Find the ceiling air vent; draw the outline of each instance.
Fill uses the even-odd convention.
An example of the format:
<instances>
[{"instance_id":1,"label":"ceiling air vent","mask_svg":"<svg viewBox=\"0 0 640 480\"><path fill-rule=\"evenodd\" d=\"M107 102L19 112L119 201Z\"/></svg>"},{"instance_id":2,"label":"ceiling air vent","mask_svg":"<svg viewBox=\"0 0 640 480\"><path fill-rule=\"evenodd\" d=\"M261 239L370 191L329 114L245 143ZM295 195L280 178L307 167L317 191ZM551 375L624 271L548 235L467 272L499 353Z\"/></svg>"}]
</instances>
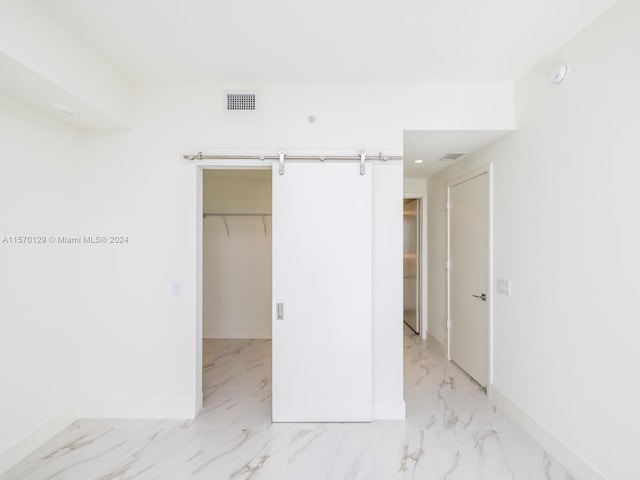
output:
<instances>
[{"instance_id":1,"label":"ceiling air vent","mask_svg":"<svg viewBox=\"0 0 640 480\"><path fill-rule=\"evenodd\" d=\"M438 160L440 161L452 161L456 160L466 154L467 153L449 153Z\"/></svg>"},{"instance_id":2,"label":"ceiling air vent","mask_svg":"<svg viewBox=\"0 0 640 480\"><path fill-rule=\"evenodd\" d=\"M256 92L225 92L224 105L224 111L229 112L248 113L256 111Z\"/></svg>"}]
</instances>

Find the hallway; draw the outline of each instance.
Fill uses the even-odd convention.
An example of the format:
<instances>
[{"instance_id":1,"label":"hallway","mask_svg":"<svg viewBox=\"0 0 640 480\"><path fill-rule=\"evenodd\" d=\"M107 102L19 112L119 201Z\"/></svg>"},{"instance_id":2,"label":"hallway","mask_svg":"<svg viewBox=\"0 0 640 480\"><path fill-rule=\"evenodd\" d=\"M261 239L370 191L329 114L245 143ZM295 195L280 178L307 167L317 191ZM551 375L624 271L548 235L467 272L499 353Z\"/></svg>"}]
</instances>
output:
<instances>
[{"instance_id":1,"label":"hallway","mask_svg":"<svg viewBox=\"0 0 640 480\"><path fill-rule=\"evenodd\" d=\"M177 479L267 479L271 480L412 479L542 479L566 480L572 478L534 442L490 403L485 395L465 374L442 355L442 346L431 339L424 343L406 328L404 336L406 421L375 421L369 424L272 424L270 420L271 400L271 340L204 340L203 379L205 387L204 409L194 421L160 420L79 420L0 478L6 480Z\"/></svg>"}]
</instances>

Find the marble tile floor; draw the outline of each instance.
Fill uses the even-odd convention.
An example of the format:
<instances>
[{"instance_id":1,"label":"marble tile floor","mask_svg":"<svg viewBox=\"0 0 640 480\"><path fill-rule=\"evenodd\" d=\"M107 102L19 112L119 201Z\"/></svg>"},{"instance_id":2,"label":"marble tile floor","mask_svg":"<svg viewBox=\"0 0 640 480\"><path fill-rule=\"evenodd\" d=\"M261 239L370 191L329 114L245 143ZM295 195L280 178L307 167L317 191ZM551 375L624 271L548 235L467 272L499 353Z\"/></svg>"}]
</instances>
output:
<instances>
[{"instance_id":1,"label":"marble tile floor","mask_svg":"<svg viewBox=\"0 0 640 480\"><path fill-rule=\"evenodd\" d=\"M188 421L156 420L79 420L44 445L4 475L0 479L56 480L197 479L342 480L459 479L463 480L540 479L572 479L570 475L532 440L490 403L485 394L457 367L446 360L440 344L432 339L425 342L406 328L404 337L406 421L377 421L359 424L272 424L270 420L271 398L271 342L267 340L205 340L203 382L205 386L204 409L196 419Z\"/></svg>"}]
</instances>

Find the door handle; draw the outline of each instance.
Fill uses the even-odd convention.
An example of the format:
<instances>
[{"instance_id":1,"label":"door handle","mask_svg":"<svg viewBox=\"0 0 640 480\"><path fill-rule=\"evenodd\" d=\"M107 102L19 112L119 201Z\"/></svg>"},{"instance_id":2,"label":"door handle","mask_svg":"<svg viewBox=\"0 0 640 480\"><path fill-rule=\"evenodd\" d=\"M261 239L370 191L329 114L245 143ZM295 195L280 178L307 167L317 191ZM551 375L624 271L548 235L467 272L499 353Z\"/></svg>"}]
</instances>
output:
<instances>
[{"instance_id":1,"label":"door handle","mask_svg":"<svg viewBox=\"0 0 640 480\"><path fill-rule=\"evenodd\" d=\"M283 307L283 303L277 303L276 306L276 316L277 320L283 320L284 318Z\"/></svg>"},{"instance_id":2,"label":"door handle","mask_svg":"<svg viewBox=\"0 0 640 480\"><path fill-rule=\"evenodd\" d=\"M472 295L473 297L481 299L481 300L486 302L487 298L486 293L482 293L481 295Z\"/></svg>"}]
</instances>

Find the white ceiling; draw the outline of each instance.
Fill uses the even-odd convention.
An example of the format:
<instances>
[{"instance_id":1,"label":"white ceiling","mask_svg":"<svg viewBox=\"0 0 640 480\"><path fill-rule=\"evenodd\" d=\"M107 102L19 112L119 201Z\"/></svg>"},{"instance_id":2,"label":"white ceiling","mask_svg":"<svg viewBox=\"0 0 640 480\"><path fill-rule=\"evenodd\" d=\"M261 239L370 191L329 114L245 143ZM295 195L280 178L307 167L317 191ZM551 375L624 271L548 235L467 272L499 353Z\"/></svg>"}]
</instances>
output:
<instances>
[{"instance_id":1,"label":"white ceiling","mask_svg":"<svg viewBox=\"0 0 640 480\"><path fill-rule=\"evenodd\" d=\"M133 83L219 82L229 84L252 83L378 83L515 81L619 0L324 0L320 1L272 0L33 0L39 3L70 33L98 57L102 57ZM428 177L452 164L437 159L453 152L474 153L509 132L500 131L406 131L404 137L405 177ZM17 75L11 86L18 93L25 88ZM103 126L104 120L97 115L90 127ZM419 158L425 161L419 166L412 162Z\"/></svg>"},{"instance_id":2,"label":"white ceiling","mask_svg":"<svg viewBox=\"0 0 640 480\"><path fill-rule=\"evenodd\" d=\"M409 178L426 178L446 168L456 162L462 160L465 156L476 152L498 140L510 132L502 130L484 131L405 131L403 148L404 162L404 177ZM453 161L442 161L441 159L450 153L461 153L466 154ZM413 162L418 159L424 160L419 165Z\"/></svg>"},{"instance_id":3,"label":"white ceiling","mask_svg":"<svg viewBox=\"0 0 640 480\"><path fill-rule=\"evenodd\" d=\"M278 0L40 0L50 13L91 47L104 55L133 82L217 81L222 82L403 82L438 81L513 81L570 38L618 0L326 0L318 1Z\"/></svg>"}]
</instances>

